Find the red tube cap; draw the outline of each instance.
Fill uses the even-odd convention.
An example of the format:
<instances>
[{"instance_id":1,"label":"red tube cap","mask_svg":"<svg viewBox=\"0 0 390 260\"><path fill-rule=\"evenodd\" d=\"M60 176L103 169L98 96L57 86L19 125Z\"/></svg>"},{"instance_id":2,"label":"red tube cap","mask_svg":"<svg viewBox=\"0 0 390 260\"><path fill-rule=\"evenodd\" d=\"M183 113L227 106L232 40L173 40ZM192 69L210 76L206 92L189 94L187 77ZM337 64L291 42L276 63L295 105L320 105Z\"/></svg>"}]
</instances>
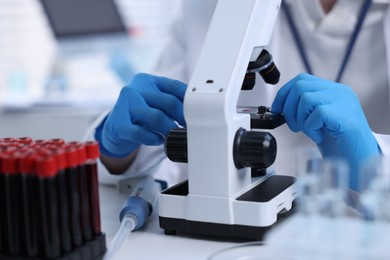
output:
<instances>
[{"instance_id":1,"label":"red tube cap","mask_svg":"<svg viewBox=\"0 0 390 260\"><path fill-rule=\"evenodd\" d=\"M23 174L31 174L35 173L35 163L38 157L38 156L36 153L32 153L31 151L24 154L19 157L19 161L18 165L19 171Z\"/></svg>"},{"instance_id":2,"label":"red tube cap","mask_svg":"<svg viewBox=\"0 0 390 260\"><path fill-rule=\"evenodd\" d=\"M32 138L28 137L20 137L15 140L18 142L24 144L31 144L33 142Z\"/></svg>"},{"instance_id":3,"label":"red tube cap","mask_svg":"<svg viewBox=\"0 0 390 260\"><path fill-rule=\"evenodd\" d=\"M38 176L43 177L53 177L57 175L58 169L56 161L54 156L39 156L36 160L36 172Z\"/></svg>"},{"instance_id":4,"label":"red tube cap","mask_svg":"<svg viewBox=\"0 0 390 260\"><path fill-rule=\"evenodd\" d=\"M47 143L50 144L59 146L63 146L65 143L64 139L58 138L55 138L47 140Z\"/></svg>"},{"instance_id":5,"label":"red tube cap","mask_svg":"<svg viewBox=\"0 0 390 260\"><path fill-rule=\"evenodd\" d=\"M72 146L68 146L66 147L65 148L65 154L66 164L66 168L72 168L77 167L78 163L78 153L76 148Z\"/></svg>"},{"instance_id":6,"label":"red tube cap","mask_svg":"<svg viewBox=\"0 0 390 260\"><path fill-rule=\"evenodd\" d=\"M4 152L1 156L1 171L2 173L12 175L17 173L18 171L17 162L18 162L17 158L18 157L13 154L4 154Z\"/></svg>"},{"instance_id":7,"label":"red tube cap","mask_svg":"<svg viewBox=\"0 0 390 260\"><path fill-rule=\"evenodd\" d=\"M15 138L9 137L5 137L7 138L0 138L0 142L15 142L16 141Z\"/></svg>"},{"instance_id":8,"label":"red tube cap","mask_svg":"<svg viewBox=\"0 0 390 260\"><path fill-rule=\"evenodd\" d=\"M98 159L99 157L99 145L97 141L87 141L89 142L85 142L85 145L87 154L87 158L91 160Z\"/></svg>"},{"instance_id":9,"label":"red tube cap","mask_svg":"<svg viewBox=\"0 0 390 260\"><path fill-rule=\"evenodd\" d=\"M54 156L55 156L56 161L58 169L60 170L64 170L65 169L67 165L66 161L65 150L63 149L58 149L54 151L52 151Z\"/></svg>"},{"instance_id":10,"label":"red tube cap","mask_svg":"<svg viewBox=\"0 0 390 260\"><path fill-rule=\"evenodd\" d=\"M86 148L84 144L80 144L77 148L78 154L78 159L79 165L84 164L87 159L87 155Z\"/></svg>"}]
</instances>

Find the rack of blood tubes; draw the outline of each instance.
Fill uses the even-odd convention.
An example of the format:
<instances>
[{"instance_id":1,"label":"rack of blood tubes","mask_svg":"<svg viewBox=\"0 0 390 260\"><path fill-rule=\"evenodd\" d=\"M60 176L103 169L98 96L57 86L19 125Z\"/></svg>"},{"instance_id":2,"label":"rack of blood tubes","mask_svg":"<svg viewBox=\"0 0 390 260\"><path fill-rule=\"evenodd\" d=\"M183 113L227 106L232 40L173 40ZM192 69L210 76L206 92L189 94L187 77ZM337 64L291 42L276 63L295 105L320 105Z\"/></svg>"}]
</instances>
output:
<instances>
[{"instance_id":1,"label":"rack of blood tubes","mask_svg":"<svg viewBox=\"0 0 390 260\"><path fill-rule=\"evenodd\" d=\"M67 259L71 260L86 259L101 259L106 250L105 235L101 232L99 201L97 169L97 160L99 156L98 144L94 141L84 142L66 142L62 139L34 140L25 136L24 138L0 138L0 259Z\"/></svg>"}]
</instances>

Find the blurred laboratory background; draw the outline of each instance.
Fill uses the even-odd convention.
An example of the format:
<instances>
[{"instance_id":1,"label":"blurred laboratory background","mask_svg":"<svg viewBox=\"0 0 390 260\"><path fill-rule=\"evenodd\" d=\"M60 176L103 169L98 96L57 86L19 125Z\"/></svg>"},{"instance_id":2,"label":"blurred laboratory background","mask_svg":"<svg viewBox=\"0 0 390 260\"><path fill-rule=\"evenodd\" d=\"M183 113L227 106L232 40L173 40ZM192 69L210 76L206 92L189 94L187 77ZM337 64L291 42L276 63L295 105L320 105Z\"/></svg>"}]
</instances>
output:
<instances>
[{"instance_id":1,"label":"blurred laboratory background","mask_svg":"<svg viewBox=\"0 0 390 260\"><path fill-rule=\"evenodd\" d=\"M122 86L137 72L151 72L167 40L168 31L172 22L179 14L182 0L102 0L0 0L0 137L28 136L36 139L60 137L66 139L80 140L91 122L101 113L113 105Z\"/></svg>"}]
</instances>

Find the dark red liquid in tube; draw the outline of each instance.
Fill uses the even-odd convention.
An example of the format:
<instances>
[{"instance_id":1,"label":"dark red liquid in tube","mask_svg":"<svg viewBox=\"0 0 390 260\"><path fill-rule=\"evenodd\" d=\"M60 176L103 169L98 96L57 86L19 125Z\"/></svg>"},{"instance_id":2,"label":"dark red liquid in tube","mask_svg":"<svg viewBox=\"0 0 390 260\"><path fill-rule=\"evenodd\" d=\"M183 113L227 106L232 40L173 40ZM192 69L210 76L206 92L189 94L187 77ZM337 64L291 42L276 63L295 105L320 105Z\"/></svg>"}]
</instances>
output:
<instances>
[{"instance_id":1,"label":"dark red liquid in tube","mask_svg":"<svg viewBox=\"0 0 390 260\"><path fill-rule=\"evenodd\" d=\"M85 163L87 155L86 154L86 149L84 145L79 143L77 144L71 144L76 147L78 154L78 162L77 171L79 182L80 201L81 221L81 227L84 241L88 241L92 239L92 233L91 214L90 209L89 188L88 181L84 163Z\"/></svg>"},{"instance_id":2,"label":"dark red liquid in tube","mask_svg":"<svg viewBox=\"0 0 390 260\"><path fill-rule=\"evenodd\" d=\"M89 192L90 206L92 226L93 236L97 236L101 234L101 226L100 209L98 180L97 161L99 157L99 147L97 142L91 141L85 143L86 150L87 154L87 160L85 164L85 168L87 176L87 180L89 188Z\"/></svg>"},{"instance_id":3,"label":"dark red liquid in tube","mask_svg":"<svg viewBox=\"0 0 390 260\"><path fill-rule=\"evenodd\" d=\"M5 252L5 228L6 230L5 221L5 202L4 198L5 196L4 192L5 188L5 176L2 169L2 150L0 150L0 210L0 254L4 254Z\"/></svg>"},{"instance_id":4,"label":"dark red liquid in tube","mask_svg":"<svg viewBox=\"0 0 390 260\"><path fill-rule=\"evenodd\" d=\"M3 154L1 160L2 161L1 165L3 176L3 194L4 204L2 210L6 213L3 215L6 225L3 225L3 231L5 235L3 237L4 241L4 246L3 250L5 254L12 256L20 256L20 231L19 227L20 213L20 209L19 205L20 201L20 187L21 177L17 170L17 160L15 156L11 153L12 154Z\"/></svg>"},{"instance_id":5,"label":"dark red liquid in tube","mask_svg":"<svg viewBox=\"0 0 390 260\"><path fill-rule=\"evenodd\" d=\"M66 186L68 196L68 200L70 221L70 228L73 247L74 245L76 247L81 245L83 241L82 240L81 224L80 205L80 201L79 182L77 172L78 156L77 149L70 146L65 148L66 166L65 170Z\"/></svg>"},{"instance_id":6,"label":"dark red liquid in tube","mask_svg":"<svg viewBox=\"0 0 390 260\"><path fill-rule=\"evenodd\" d=\"M66 166L66 162L65 151L59 148L52 151L53 155L55 156L58 168L57 182L58 198L59 219L59 223L61 243L61 248L63 253L66 253L72 250L72 243L70 226L69 221L69 211L68 194L66 174L65 172Z\"/></svg>"},{"instance_id":7,"label":"dark red liquid in tube","mask_svg":"<svg viewBox=\"0 0 390 260\"><path fill-rule=\"evenodd\" d=\"M61 256L60 236L58 218L59 220L58 207L57 173L58 169L54 156L46 155L37 158L36 163L36 172L38 176L39 200L39 207L41 216L40 223L43 245L42 257L49 258L55 258Z\"/></svg>"},{"instance_id":8,"label":"dark red liquid in tube","mask_svg":"<svg viewBox=\"0 0 390 260\"><path fill-rule=\"evenodd\" d=\"M26 257L38 257L38 244L40 231L38 227L40 222L39 203L38 190L38 178L35 174L35 161L38 156L31 151L23 153L18 159L18 167L21 174L21 213L21 235L22 239L21 243L22 255Z\"/></svg>"}]
</instances>

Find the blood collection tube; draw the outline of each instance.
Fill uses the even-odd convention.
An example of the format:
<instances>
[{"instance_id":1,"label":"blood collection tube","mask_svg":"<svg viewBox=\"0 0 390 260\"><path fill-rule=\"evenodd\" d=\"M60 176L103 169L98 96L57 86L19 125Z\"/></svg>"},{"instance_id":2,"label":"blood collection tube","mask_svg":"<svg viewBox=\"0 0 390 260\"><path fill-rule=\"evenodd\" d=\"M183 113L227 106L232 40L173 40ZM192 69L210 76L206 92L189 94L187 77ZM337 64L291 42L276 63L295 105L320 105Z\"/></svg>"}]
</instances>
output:
<instances>
[{"instance_id":1,"label":"blood collection tube","mask_svg":"<svg viewBox=\"0 0 390 260\"><path fill-rule=\"evenodd\" d=\"M5 202L7 200L5 199L6 193L6 186L8 183L8 178L5 174L3 170L3 160L2 158L7 154L11 153L15 151L16 147L12 146L12 148L9 147L7 142L2 141L1 143L0 141L0 210L0 254L4 254L8 253L8 239L7 235L8 225L6 221L7 221L7 215L8 213Z\"/></svg>"},{"instance_id":2,"label":"blood collection tube","mask_svg":"<svg viewBox=\"0 0 390 260\"><path fill-rule=\"evenodd\" d=\"M23 256L33 258L38 256L39 227L38 229L40 217L38 199L38 179L34 172L35 161L37 157L33 150L29 150L20 155L18 159L18 167L21 174L21 212L22 219L21 224L21 238L22 236L21 248Z\"/></svg>"},{"instance_id":3,"label":"blood collection tube","mask_svg":"<svg viewBox=\"0 0 390 260\"><path fill-rule=\"evenodd\" d=\"M2 161L3 151L0 146L0 210L0 254L6 253L4 252L5 244L4 246L5 240L5 208L4 201L5 193L4 195L5 185L5 177L2 168Z\"/></svg>"},{"instance_id":4,"label":"blood collection tube","mask_svg":"<svg viewBox=\"0 0 390 260\"><path fill-rule=\"evenodd\" d=\"M57 182L58 196L59 221L61 244L62 252L66 253L70 251L72 248L71 234L70 230L69 217L68 190L66 186L66 177L65 173L66 163L65 152L62 148L58 148L50 151L53 153L54 157L55 156L58 168Z\"/></svg>"},{"instance_id":5,"label":"blood collection tube","mask_svg":"<svg viewBox=\"0 0 390 260\"><path fill-rule=\"evenodd\" d=\"M40 223L43 245L42 257L49 258L54 258L59 257L61 253L60 238L58 220L58 204L57 177L58 168L56 162L55 157L51 155L41 155L36 160L35 170L38 177L39 208L41 216Z\"/></svg>"},{"instance_id":6,"label":"blood collection tube","mask_svg":"<svg viewBox=\"0 0 390 260\"><path fill-rule=\"evenodd\" d=\"M78 157L78 161L77 172L79 181L80 203L81 209L80 207L81 215L81 227L84 241L88 241L92 239L92 231L91 214L90 209L89 188L87 175L84 164L87 158L85 145L78 143L73 142L74 143L70 144L77 148Z\"/></svg>"},{"instance_id":7,"label":"blood collection tube","mask_svg":"<svg viewBox=\"0 0 390 260\"><path fill-rule=\"evenodd\" d=\"M6 153L2 155L1 159L2 163L1 165L3 176L3 188L4 202L3 209L5 213L3 216L6 224L2 227L4 228L3 232L5 235L3 238L5 243L4 244L4 253L11 256L19 256L20 252L20 233L19 228L20 210L19 206L20 196L20 175L17 171L17 160L13 153Z\"/></svg>"},{"instance_id":8,"label":"blood collection tube","mask_svg":"<svg viewBox=\"0 0 390 260\"><path fill-rule=\"evenodd\" d=\"M85 143L87 155L87 159L85 164L85 168L87 176L87 181L89 185L90 210L91 214L92 227L93 235L98 237L101 233L101 228L100 211L98 179L97 168L97 161L99 157L99 144L95 141L90 141Z\"/></svg>"},{"instance_id":9,"label":"blood collection tube","mask_svg":"<svg viewBox=\"0 0 390 260\"><path fill-rule=\"evenodd\" d=\"M77 174L78 154L77 149L71 146L67 146L65 148L66 167L65 171L67 194L68 192L68 200L70 220L70 226L72 242L73 246L77 247L82 244L81 220L80 211L80 201L79 182Z\"/></svg>"}]
</instances>

